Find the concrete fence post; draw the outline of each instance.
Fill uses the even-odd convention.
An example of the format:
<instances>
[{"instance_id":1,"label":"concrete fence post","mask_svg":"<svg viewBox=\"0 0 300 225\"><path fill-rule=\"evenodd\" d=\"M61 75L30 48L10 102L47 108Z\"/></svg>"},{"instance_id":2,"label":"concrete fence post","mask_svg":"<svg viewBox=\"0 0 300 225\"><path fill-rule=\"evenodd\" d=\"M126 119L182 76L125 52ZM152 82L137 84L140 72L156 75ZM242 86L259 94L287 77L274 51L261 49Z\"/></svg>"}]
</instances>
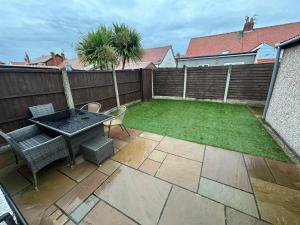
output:
<instances>
[{"instance_id":1,"label":"concrete fence post","mask_svg":"<svg viewBox=\"0 0 300 225\"><path fill-rule=\"evenodd\" d=\"M232 65L229 65L228 69L227 74L226 84L224 94L224 98L223 100L225 104L227 101L228 93L230 82L232 67Z\"/></svg>"},{"instance_id":2,"label":"concrete fence post","mask_svg":"<svg viewBox=\"0 0 300 225\"><path fill-rule=\"evenodd\" d=\"M152 88L151 93L152 91L152 95L151 98L153 98L154 94L154 81L153 83L154 75L154 70L152 69L151 75L151 79L152 85L151 83L152 87L150 88Z\"/></svg>"},{"instance_id":3,"label":"concrete fence post","mask_svg":"<svg viewBox=\"0 0 300 225\"><path fill-rule=\"evenodd\" d=\"M116 73L115 69L113 68L112 72L113 78L114 87L116 99L117 105L117 107L120 107L120 103L119 96L118 87Z\"/></svg>"},{"instance_id":4,"label":"concrete fence post","mask_svg":"<svg viewBox=\"0 0 300 225\"><path fill-rule=\"evenodd\" d=\"M183 95L183 99L186 99L186 93L187 79L187 66L184 66L184 80Z\"/></svg>"},{"instance_id":5,"label":"concrete fence post","mask_svg":"<svg viewBox=\"0 0 300 225\"><path fill-rule=\"evenodd\" d=\"M74 109L74 103L73 99L70 85L67 72L65 68L63 69L62 70L62 79L63 83L64 91L68 106L70 109Z\"/></svg>"}]
</instances>

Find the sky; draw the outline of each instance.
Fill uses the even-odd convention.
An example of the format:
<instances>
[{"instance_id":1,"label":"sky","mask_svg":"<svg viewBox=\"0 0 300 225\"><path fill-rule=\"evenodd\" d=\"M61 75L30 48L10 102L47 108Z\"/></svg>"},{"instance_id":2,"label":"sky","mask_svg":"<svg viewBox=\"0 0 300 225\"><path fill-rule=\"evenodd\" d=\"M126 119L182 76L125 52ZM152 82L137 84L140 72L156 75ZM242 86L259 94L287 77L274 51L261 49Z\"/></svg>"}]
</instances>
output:
<instances>
[{"instance_id":1,"label":"sky","mask_svg":"<svg viewBox=\"0 0 300 225\"><path fill-rule=\"evenodd\" d=\"M57 53L64 52L67 58L76 58L74 47L83 35L89 31L98 28L101 24L109 26L113 23L124 23L140 32L142 39L142 44L144 48L172 45L175 53L185 54L190 38L240 30L243 26L245 17L256 15L256 22L255 27L260 27L300 21L300 7L299 0L228 0L224 1L214 0L148 0L131 0L125 1L103 0L63 0L59 1L33 0L0 0L0 61L8 62L13 61L23 61L25 50L31 59L44 55L49 55L52 51Z\"/></svg>"}]
</instances>

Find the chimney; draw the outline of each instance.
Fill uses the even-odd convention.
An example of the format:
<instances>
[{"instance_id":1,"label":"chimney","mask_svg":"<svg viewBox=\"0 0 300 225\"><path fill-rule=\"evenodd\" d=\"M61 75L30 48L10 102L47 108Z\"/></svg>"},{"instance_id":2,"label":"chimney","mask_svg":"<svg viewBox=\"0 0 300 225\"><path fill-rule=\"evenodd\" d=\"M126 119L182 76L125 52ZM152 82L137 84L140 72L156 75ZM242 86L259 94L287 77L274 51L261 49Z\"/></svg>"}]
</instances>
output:
<instances>
[{"instance_id":1,"label":"chimney","mask_svg":"<svg viewBox=\"0 0 300 225\"><path fill-rule=\"evenodd\" d=\"M57 65L56 56L54 52L51 52L51 56L55 66Z\"/></svg>"},{"instance_id":2,"label":"chimney","mask_svg":"<svg viewBox=\"0 0 300 225\"><path fill-rule=\"evenodd\" d=\"M28 55L26 51L25 53L25 59L24 57L25 64L30 64L30 60Z\"/></svg>"},{"instance_id":3,"label":"chimney","mask_svg":"<svg viewBox=\"0 0 300 225\"><path fill-rule=\"evenodd\" d=\"M65 56L63 52L61 52L61 55L62 61L65 61Z\"/></svg>"},{"instance_id":4,"label":"chimney","mask_svg":"<svg viewBox=\"0 0 300 225\"><path fill-rule=\"evenodd\" d=\"M248 18L250 17L246 16L244 25L243 30L243 32L252 31L254 27L255 21L254 22L254 17Z\"/></svg>"}]
</instances>

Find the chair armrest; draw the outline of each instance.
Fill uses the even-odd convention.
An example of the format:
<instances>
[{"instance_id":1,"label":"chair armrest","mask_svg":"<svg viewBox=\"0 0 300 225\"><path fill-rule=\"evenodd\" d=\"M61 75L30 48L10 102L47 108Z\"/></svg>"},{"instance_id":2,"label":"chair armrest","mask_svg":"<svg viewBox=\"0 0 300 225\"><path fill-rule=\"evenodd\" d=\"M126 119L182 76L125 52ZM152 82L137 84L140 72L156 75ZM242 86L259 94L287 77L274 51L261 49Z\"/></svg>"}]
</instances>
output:
<instances>
[{"instance_id":1,"label":"chair armrest","mask_svg":"<svg viewBox=\"0 0 300 225\"><path fill-rule=\"evenodd\" d=\"M85 110L85 108L89 105L87 104L83 105L80 109L81 110Z\"/></svg>"},{"instance_id":2,"label":"chair armrest","mask_svg":"<svg viewBox=\"0 0 300 225\"><path fill-rule=\"evenodd\" d=\"M10 213L6 213L0 216L0 223L3 222L4 222L8 225L16 225L16 224L11 214Z\"/></svg>"},{"instance_id":3,"label":"chair armrest","mask_svg":"<svg viewBox=\"0 0 300 225\"><path fill-rule=\"evenodd\" d=\"M9 136L15 141L19 142L30 138L39 134L40 133L41 133L40 129L35 125L30 125L11 132L6 134Z\"/></svg>"},{"instance_id":4,"label":"chair armrest","mask_svg":"<svg viewBox=\"0 0 300 225\"><path fill-rule=\"evenodd\" d=\"M35 167L36 162L38 164L41 162L39 162L43 156L49 156L57 154L60 154L66 157L69 154L65 139L64 139L62 135L59 136L54 138L50 140L38 145L31 148L29 148L23 151L23 154L27 162L34 167Z\"/></svg>"}]
</instances>

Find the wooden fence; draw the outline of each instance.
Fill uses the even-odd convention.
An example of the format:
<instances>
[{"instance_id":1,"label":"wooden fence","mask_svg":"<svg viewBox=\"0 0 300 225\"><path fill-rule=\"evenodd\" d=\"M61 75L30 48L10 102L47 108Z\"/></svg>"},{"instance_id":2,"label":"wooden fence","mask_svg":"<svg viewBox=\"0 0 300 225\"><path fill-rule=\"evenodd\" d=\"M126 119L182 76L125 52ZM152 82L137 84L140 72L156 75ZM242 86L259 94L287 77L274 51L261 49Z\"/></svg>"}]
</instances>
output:
<instances>
[{"instance_id":1,"label":"wooden fence","mask_svg":"<svg viewBox=\"0 0 300 225\"><path fill-rule=\"evenodd\" d=\"M183 97L199 99L220 100L262 101L261 102L265 101L267 95L273 68L273 63L269 64L257 64L237 65L229 66L207 67L187 68L186 78L186 82L184 82L185 78L184 68L170 68L154 70L153 77L153 82L154 96L160 96ZM228 91L226 91L226 83L228 79ZM186 89L186 94L184 95L184 89Z\"/></svg>"},{"instance_id":2,"label":"wooden fence","mask_svg":"<svg viewBox=\"0 0 300 225\"><path fill-rule=\"evenodd\" d=\"M55 110L62 110L68 108L62 80L62 71L54 69L45 69L0 67L0 129L6 132L22 127L29 124L28 119L30 115L28 108L30 106L48 103L53 103ZM75 107L79 107L84 104L94 101L101 103L104 110L109 109L116 106L116 99L112 75L111 71L73 71L68 73L68 76ZM117 71L117 81L121 105L127 103L137 100L149 100L152 96L152 89L151 84L152 70L131 70Z\"/></svg>"}]
</instances>

